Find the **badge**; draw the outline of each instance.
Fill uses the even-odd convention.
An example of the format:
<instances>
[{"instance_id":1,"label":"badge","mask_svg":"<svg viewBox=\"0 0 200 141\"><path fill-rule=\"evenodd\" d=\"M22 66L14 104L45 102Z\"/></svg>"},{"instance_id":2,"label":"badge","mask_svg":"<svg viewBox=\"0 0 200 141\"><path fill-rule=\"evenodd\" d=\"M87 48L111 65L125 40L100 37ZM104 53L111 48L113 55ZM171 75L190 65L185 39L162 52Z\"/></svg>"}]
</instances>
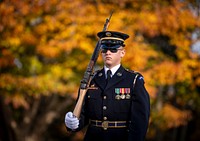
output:
<instances>
[{"instance_id":1,"label":"badge","mask_svg":"<svg viewBox=\"0 0 200 141\"><path fill-rule=\"evenodd\" d=\"M110 37L112 35L111 32L106 32L106 36Z\"/></svg>"},{"instance_id":2,"label":"badge","mask_svg":"<svg viewBox=\"0 0 200 141\"><path fill-rule=\"evenodd\" d=\"M99 88L94 86L96 85L94 84L89 87L88 88L88 89L92 89L95 90Z\"/></svg>"},{"instance_id":3,"label":"badge","mask_svg":"<svg viewBox=\"0 0 200 141\"><path fill-rule=\"evenodd\" d=\"M100 77L104 74L101 73L99 73L98 76Z\"/></svg>"},{"instance_id":4,"label":"badge","mask_svg":"<svg viewBox=\"0 0 200 141\"><path fill-rule=\"evenodd\" d=\"M122 73L118 72L117 75L118 76L122 76Z\"/></svg>"}]
</instances>

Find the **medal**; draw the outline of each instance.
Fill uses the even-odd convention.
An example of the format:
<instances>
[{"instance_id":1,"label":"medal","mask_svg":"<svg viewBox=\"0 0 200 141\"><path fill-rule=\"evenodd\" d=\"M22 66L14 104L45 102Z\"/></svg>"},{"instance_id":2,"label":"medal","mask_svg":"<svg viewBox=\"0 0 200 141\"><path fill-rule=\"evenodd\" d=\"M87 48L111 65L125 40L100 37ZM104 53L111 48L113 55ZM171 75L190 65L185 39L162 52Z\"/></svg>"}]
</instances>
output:
<instances>
[{"instance_id":1,"label":"medal","mask_svg":"<svg viewBox=\"0 0 200 141\"><path fill-rule=\"evenodd\" d=\"M125 88L120 88L121 98L121 99L125 99Z\"/></svg>"},{"instance_id":2,"label":"medal","mask_svg":"<svg viewBox=\"0 0 200 141\"><path fill-rule=\"evenodd\" d=\"M125 88L126 95L126 99L130 99L131 98L130 93L130 88Z\"/></svg>"},{"instance_id":3,"label":"medal","mask_svg":"<svg viewBox=\"0 0 200 141\"><path fill-rule=\"evenodd\" d=\"M119 94L118 93L115 97L115 99L120 100L121 98Z\"/></svg>"},{"instance_id":4,"label":"medal","mask_svg":"<svg viewBox=\"0 0 200 141\"><path fill-rule=\"evenodd\" d=\"M119 88L115 88L115 92L116 94L120 94L120 89Z\"/></svg>"},{"instance_id":5,"label":"medal","mask_svg":"<svg viewBox=\"0 0 200 141\"><path fill-rule=\"evenodd\" d=\"M130 94L130 88L125 88L125 92L128 94Z\"/></svg>"},{"instance_id":6,"label":"medal","mask_svg":"<svg viewBox=\"0 0 200 141\"><path fill-rule=\"evenodd\" d=\"M116 94L115 99L119 100L122 99L130 99L131 97L130 92L130 88L115 88L115 92Z\"/></svg>"},{"instance_id":7,"label":"medal","mask_svg":"<svg viewBox=\"0 0 200 141\"><path fill-rule=\"evenodd\" d=\"M123 93L121 96L121 99L125 99L125 95Z\"/></svg>"},{"instance_id":8,"label":"medal","mask_svg":"<svg viewBox=\"0 0 200 141\"><path fill-rule=\"evenodd\" d=\"M120 92L120 88L115 88L115 92L116 94L115 99L119 100L120 98L120 94L119 96Z\"/></svg>"},{"instance_id":9,"label":"medal","mask_svg":"<svg viewBox=\"0 0 200 141\"><path fill-rule=\"evenodd\" d=\"M130 94L126 94L126 99L130 99L131 95L130 97Z\"/></svg>"}]
</instances>

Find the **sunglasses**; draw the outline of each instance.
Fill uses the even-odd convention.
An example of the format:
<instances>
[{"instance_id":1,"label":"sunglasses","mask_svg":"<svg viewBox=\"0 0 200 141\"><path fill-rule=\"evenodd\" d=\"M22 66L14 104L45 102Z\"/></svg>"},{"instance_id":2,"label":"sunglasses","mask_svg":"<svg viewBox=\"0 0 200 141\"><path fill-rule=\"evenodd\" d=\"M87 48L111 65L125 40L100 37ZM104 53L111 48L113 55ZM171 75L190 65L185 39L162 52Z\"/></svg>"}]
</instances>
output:
<instances>
[{"instance_id":1,"label":"sunglasses","mask_svg":"<svg viewBox=\"0 0 200 141\"><path fill-rule=\"evenodd\" d=\"M101 49L102 54L103 53L107 53L108 49L111 53L117 53L119 51L117 50L121 50L123 49L111 48L104 48L106 49Z\"/></svg>"}]
</instances>

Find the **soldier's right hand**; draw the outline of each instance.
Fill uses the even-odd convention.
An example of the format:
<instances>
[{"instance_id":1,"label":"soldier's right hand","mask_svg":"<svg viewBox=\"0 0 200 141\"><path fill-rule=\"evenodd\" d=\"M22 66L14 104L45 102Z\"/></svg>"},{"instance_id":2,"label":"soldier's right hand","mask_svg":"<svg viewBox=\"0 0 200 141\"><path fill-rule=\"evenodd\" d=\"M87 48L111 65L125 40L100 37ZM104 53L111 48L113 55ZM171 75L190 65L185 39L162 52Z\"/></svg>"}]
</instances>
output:
<instances>
[{"instance_id":1,"label":"soldier's right hand","mask_svg":"<svg viewBox=\"0 0 200 141\"><path fill-rule=\"evenodd\" d=\"M67 114L66 112L65 119L65 125L69 128L73 130L77 129L79 124L79 120L75 117L74 117L72 112L68 112Z\"/></svg>"}]
</instances>

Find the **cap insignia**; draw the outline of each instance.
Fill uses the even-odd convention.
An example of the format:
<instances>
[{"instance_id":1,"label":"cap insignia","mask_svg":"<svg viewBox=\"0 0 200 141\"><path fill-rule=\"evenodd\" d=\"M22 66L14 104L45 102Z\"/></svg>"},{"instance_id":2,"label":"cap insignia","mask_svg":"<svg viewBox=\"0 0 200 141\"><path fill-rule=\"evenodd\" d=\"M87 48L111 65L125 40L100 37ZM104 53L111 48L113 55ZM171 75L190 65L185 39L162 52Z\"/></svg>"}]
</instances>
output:
<instances>
[{"instance_id":1,"label":"cap insignia","mask_svg":"<svg viewBox=\"0 0 200 141\"><path fill-rule=\"evenodd\" d=\"M110 37L112 35L111 32L106 32L106 36Z\"/></svg>"}]
</instances>

